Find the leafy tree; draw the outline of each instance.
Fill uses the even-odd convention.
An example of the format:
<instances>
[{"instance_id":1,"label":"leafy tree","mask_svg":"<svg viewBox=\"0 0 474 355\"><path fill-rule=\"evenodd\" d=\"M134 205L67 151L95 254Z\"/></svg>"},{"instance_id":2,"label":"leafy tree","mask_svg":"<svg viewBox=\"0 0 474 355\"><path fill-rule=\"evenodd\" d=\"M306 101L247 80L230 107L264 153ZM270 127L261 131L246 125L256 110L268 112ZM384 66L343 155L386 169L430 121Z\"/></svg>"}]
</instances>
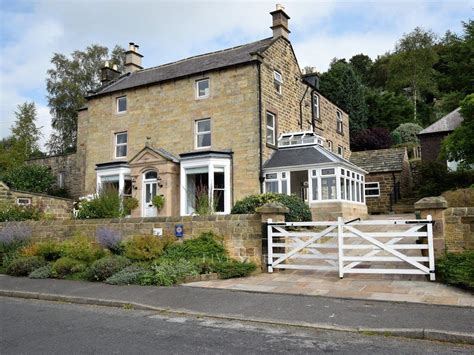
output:
<instances>
[{"instance_id":1,"label":"leafy tree","mask_svg":"<svg viewBox=\"0 0 474 355\"><path fill-rule=\"evenodd\" d=\"M395 54L390 57L389 68L389 85L394 91L399 92L404 91L411 96L414 107L413 116L413 122L418 122L417 111L417 102L424 98L426 94L436 92L436 83L434 79L434 72L433 65L437 62L438 58L434 48L435 35L430 31L426 31L418 27L410 33L405 35L397 44Z\"/></svg>"},{"instance_id":2,"label":"leafy tree","mask_svg":"<svg viewBox=\"0 0 474 355\"><path fill-rule=\"evenodd\" d=\"M460 126L455 129L443 142L442 153L447 158L452 161L462 161L468 164L474 164L474 94L469 94L461 103L461 113L464 119Z\"/></svg>"},{"instance_id":3,"label":"leafy tree","mask_svg":"<svg viewBox=\"0 0 474 355\"><path fill-rule=\"evenodd\" d=\"M364 54L357 54L352 57L349 61L357 75L359 75L360 79L361 79L362 83L367 84L369 80L369 74L372 67L373 63L372 59L368 56Z\"/></svg>"},{"instance_id":4,"label":"leafy tree","mask_svg":"<svg viewBox=\"0 0 474 355\"><path fill-rule=\"evenodd\" d=\"M49 149L50 153L59 154L66 152L75 150L77 137L77 110L86 103L85 97L89 91L96 89L100 84L100 70L105 60L109 58L109 50L105 47L93 44L87 47L85 51L75 50L70 57L59 53L54 54L51 61L53 68L48 70L48 77L46 81L48 94L48 103L53 120L52 121L53 132L47 145ZM118 64L119 70L123 69L124 55L125 50L119 46L115 46L110 55L112 64Z\"/></svg>"},{"instance_id":5,"label":"leafy tree","mask_svg":"<svg viewBox=\"0 0 474 355\"><path fill-rule=\"evenodd\" d=\"M354 71L351 65L344 60L338 60L334 59L329 70L321 75L320 88L321 92L343 110L349 114L350 122L350 128L351 132L355 132L365 128L367 119L367 108L364 95L364 88L359 77Z\"/></svg>"},{"instance_id":6,"label":"leafy tree","mask_svg":"<svg viewBox=\"0 0 474 355\"><path fill-rule=\"evenodd\" d=\"M55 178L51 173L48 167L40 165L30 164L32 165L23 165L17 166L8 171L3 177L5 183L6 183L12 188L17 190L41 193L48 193L51 189L55 182Z\"/></svg>"},{"instance_id":7,"label":"leafy tree","mask_svg":"<svg viewBox=\"0 0 474 355\"><path fill-rule=\"evenodd\" d=\"M373 150L390 148L392 141L389 129L383 128L376 128L371 128L362 130L351 135L351 150L354 151Z\"/></svg>"},{"instance_id":8,"label":"leafy tree","mask_svg":"<svg viewBox=\"0 0 474 355\"><path fill-rule=\"evenodd\" d=\"M402 143L418 143L419 141L417 135L423 128L420 126L414 123L403 123L395 129L393 133L400 136L401 142Z\"/></svg>"},{"instance_id":9,"label":"leafy tree","mask_svg":"<svg viewBox=\"0 0 474 355\"><path fill-rule=\"evenodd\" d=\"M381 127L386 128L392 131L401 124L411 121L411 117L413 110L413 106L410 100L406 96L393 93L394 92L386 91L381 92L378 90L374 90L368 89L365 96L368 109L368 118L367 123L368 127Z\"/></svg>"},{"instance_id":10,"label":"leafy tree","mask_svg":"<svg viewBox=\"0 0 474 355\"><path fill-rule=\"evenodd\" d=\"M36 127L37 113L34 102L29 103L25 102L17 106L17 111L15 111L16 120L14 126L11 127L12 136L15 141L14 146L21 152L24 157L24 160L28 159L33 153L39 151L39 147L38 142L41 136L40 128Z\"/></svg>"},{"instance_id":11,"label":"leafy tree","mask_svg":"<svg viewBox=\"0 0 474 355\"><path fill-rule=\"evenodd\" d=\"M368 75L368 86L372 88L386 89L389 76L389 66L391 55L388 53L378 57L370 68Z\"/></svg>"}]
</instances>

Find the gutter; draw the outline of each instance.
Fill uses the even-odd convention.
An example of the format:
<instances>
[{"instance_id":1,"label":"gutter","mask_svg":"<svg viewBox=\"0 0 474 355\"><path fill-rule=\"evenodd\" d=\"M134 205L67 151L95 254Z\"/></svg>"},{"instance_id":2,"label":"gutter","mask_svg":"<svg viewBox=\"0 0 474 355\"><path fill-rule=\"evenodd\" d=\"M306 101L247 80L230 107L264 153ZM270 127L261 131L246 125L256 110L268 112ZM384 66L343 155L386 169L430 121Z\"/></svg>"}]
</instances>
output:
<instances>
[{"instance_id":1,"label":"gutter","mask_svg":"<svg viewBox=\"0 0 474 355\"><path fill-rule=\"evenodd\" d=\"M257 65L258 87L258 111L259 133L259 177L260 193L263 193L263 183L264 179L263 172L263 146L262 117L262 101L261 78L261 62L257 60Z\"/></svg>"}]
</instances>

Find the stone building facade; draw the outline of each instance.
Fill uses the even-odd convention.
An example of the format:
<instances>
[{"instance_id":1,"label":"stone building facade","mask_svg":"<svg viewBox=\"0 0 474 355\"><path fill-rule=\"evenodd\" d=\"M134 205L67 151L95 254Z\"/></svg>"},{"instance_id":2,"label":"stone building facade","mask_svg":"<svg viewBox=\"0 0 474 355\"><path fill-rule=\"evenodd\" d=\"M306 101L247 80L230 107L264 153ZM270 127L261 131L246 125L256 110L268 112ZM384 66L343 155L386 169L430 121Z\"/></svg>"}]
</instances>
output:
<instances>
[{"instance_id":1,"label":"stone building facade","mask_svg":"<svg viewBox=\"0 0 474 355\"><path fill-rule=\"evenodd\" d=\"M81 185L82 194L92 193L102 186L110 184L118 189L121 194L139 199L139 208L132 212L132 216L186 215L195 213L199 203L198 193L208 195L216 212L228 214L235 202L248 195L263 192L265 179L263 165L278 148L278 139L283 133L309 131L320 136L322 144L342 156L349 157L349 116L320 94L315 80L309 80L302 74L288 35L288 16L281 7L271 13L273 21L273 36L260 41L147 69L141 69L141 57L135 44L131 43L126 55L129 59L128 72L123 75L108 67L103 68L103 86L88 98L87 106L79 111L78 124L77 167L83 179ZM165 195L165 207L158 212L151 204L151 197L157 194ZM136 160L136 156L146 148L146 162Z\"/></svg>"}]
</instances>

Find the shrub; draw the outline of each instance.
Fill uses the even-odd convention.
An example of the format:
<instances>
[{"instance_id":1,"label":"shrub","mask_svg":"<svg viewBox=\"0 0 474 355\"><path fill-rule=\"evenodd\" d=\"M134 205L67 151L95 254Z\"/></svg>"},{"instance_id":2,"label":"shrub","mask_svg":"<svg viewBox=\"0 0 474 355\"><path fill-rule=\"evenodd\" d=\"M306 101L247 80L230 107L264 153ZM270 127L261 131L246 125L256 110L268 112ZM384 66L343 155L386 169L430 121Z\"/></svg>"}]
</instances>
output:
<instances>
[{"instance_id":1,"label":"shrub","mask_svg":"<svg viewBox=\"0 0 474 355\"><path fill-rule=\"evenodd\" d=\"M17 276L27 276L34 270L45 265L45 260L36 256L31 257L23 257L17 258L11 261L8 266L6 272L8 275Z\"/></svg>"},{"instance_id":2,"label":"shrub","mask_svg":"<svg viewBox=\"0 0 474 355\"><path fill-rule=\"evenodd\" d=\"M25 226L14 224L8 223L0 232L0 253L1 263L3 267L6 267L8 263L16 257L19 251L19 249L27 245L31 237L31 228Z\"/></svg>"},{"instance_id":3,"label":"shrub","mask_svg":"<svg viewBox=\"0 0 474 355\"><path fill-rule=\"evenodd\" d=\"M21 206L14 204L0 203L0 222L17 221L34 220L38 220L42 219L43 215L40 209L33 206Z\"/></svg>"},{"instance_id":4,"label":"shrub","mask_svg":"<svg viewBox=\"0 0 474 355\"><path fill-rule=\"evenodd\" d=\"M61 245L61 256L64 257L69 258L87 263L90 263L105 256L104 250L94 243L90 238L82 236L76 236L71 239L64 241Z\"/></svg>"},{"instance_id":5,"label":"shrub","mask_svg":"<svg viewBox=\"0 0 474 355\"><path fill-rule=\"evenodd\" d=\"M94 281L103 281L130 265L131 262L125 257L115 256L109 256L95 261L90 267L87 272L87 279Z\"/></svg>"},{"instance_id":6,"label":"shrub","mask_svg":"<svg viewBox=\"0 0 474 355\"><path fill-rule=\"evenodd\" d=\"M256 265L254 263L240 262L232 259L224 261L215 263L213 267L216 273L218 273L220 278L225 279L237 277L242 277L247 276L256 269Z\"/></svg>"},{"instance_id":7,"label":"shrub","mask_svg":"<svg viewBox=\"0 0 474 355\"><path fill-rule=\"evenodd\" d=\"M34 192L39 193L48 193L54 184L56 180L47 166L32 164L26 164L15 167L7 172L2 178L4 182L12 188L17 190Z\"/></svg>"},{"instance_id":8,"label":"shrub","mask_svg":"<svg viewBox=\"0 0 474 355\"><path fill-rule=\"evenodd\" d=\"M52 269L51 265L47 264L49 265L45 265L34 270L28 275L29 278L36 279L46 279L52 276Z\"/></svg>"},{"instance_id":9,"label":"shrub","mask_svg":"<svg viewBox=\"0 0 474 355\"><path fill-rule=\"evenodd\" d=\"M106 283L114 285L122 285L139 284L142 277L146 273L147 269L141 266L137 265L131 265L118 272L106 279Z\"/></svg>"},{"instance_id":10,"label":"shrub","mask_svg":"<svg viewBox=\"0 0 474 355\"><path fill-rule=\"evenodd\" d=\"M148 235L144 236L135 236L126 242L124 248L124 255L128 258L132 260L139 261L148 261L156 259L162 255L164 248L173 243L174 241L174 237L168 236L159 237Z\"/></svg>"},{"instance_id":11,"label":"shrub","mask_svg":"<svg viewBox=\"0 0 474 355\"><path fill-rule=\"evenodd\" d=\"M158 211L162 209L164 205L165 201L165 197L162 195L157 195L153 197L152 202L153 206L157 208Z\"/></svg>"},{"instance_id":12,"label":"shrub","mask_svg":"<svg viewBox=\"0 0 474 355\"><path fill-rule=\"evenodd\" d=\"M118 231L104 227L99 227L96 232L96 238L98 242L102 247L107 249L111 251L112 253L116 254L120 254L122 251L122 236L120 231Z\"/></svg>"},{"instance_id":13,"label":"shrub","mask_svg":"<svg viewBox=\"0 0 474 355\"><path fill-rule=\"evenodd\" d=\"M62 257L54 262L52 266L52 275L59 278L63 278L71 274L84 272L86 268L86 265L80 261L67 257Z\"/></svg>"},{"instance_id":14,"label":"shrub","mask_svg":"<svg viewBox=\"0 0 474 355\"><path fill-rule=\"evenodd\" d=\"M188 260L196 258L200 258L204 259L208 258L212 259L217 258L225 258L227 254L225 249L221 242L218 241L219 237L212 232L208 232L204 233L201 233L199 237L192 239L188 239L180 244L175 243L167 247L164 252L163 257L171 260L186 259Z\"/></svg>"},{"instance_id":15,"label":"shrub","mask_svg":"<svg viewBox=\"0 0 474 355\"><path fill-rule=\"evenodd\" d=\"M125 197L122 202L123 211L122 216L126 216L131 214L131 212L139 206L139 202L136 198L132 197Z\"/></svg>"},{"instance_id":16,"label":"shrub","mask_svg":"<svg viewBox=\"0 0 474 355\"><path fill-rule=\"evenodd\" d=\"M279 202L289 208L289 213L286 214L286 220L294 222L303 221L312 221L311 211L303 200L295 195L290 195L270 193L263 194L249 195L235 204L232 210L232 214L251 214L255 213L255 209L269 202Z\"/></svg>"},{"instance_id":17,"label":"shrub","mask_svg":"<svg viewBox=\"0 0 474 355\"><path fill-rule=\"evenodd\" d=\"M437 260L436 271L443 281L449 284L466 288L474 291L474 251L471 250L456 254L452 253L447 253L446 256Z\"/></svg>"},{"instance_id":18,"label":"shrub","mask_svg":"<svg viewBox=\"0 0 474 355\"><path fill-rule=\"evenodd\" d=\"M393 143L392 138L388 129L384 128L373 127L373 128L364 129L351 135L350 146L351 144L351 150L356 151L368 150L383 149L389 148Z\"/></svg>"},{"instance_id":19,"label":"shrub","mask_svg":"<svg viewBox=\"0 0 474 355\"><path fill-rule=\"evenodd\" d=\"M418 143L419 141L417 135L423 128L417 124L413 123L404 123L400 125L393 131L393 134L397 134L400 136L401 142L402 143L410 143L408 142Z\"/></svg>"},{"instance_id":20,"label":"shrub","mask_svg":"<svg viewBox=\"0 0 474 355\"><path fill-rule=\"evenodd\" d=\"M459 189L451 191L445 191L442 195L447 201L449 207L474 207L474 189L472 186L471 188Z\"/></svg>"},{"instance_id":21,"label":"shrub","mask_svg":"<svg viewBox=\"0 0 474 355\"><path fill-rule=\"evenodd\" d=\"M77 206L76 219L118 218L129 215L132 209L138 207L138 201L134 198L128 197L122 200L117 190L113 188L109 188L105 189L102 189L99 193L86 197L81 198Z\"/></svg>"},{"instance_id":22,"label":"shrub","mask_svg":"<svg viewBox=\"0 0 474 355\"><path fill-rule=\"evenodd\" d=\"M170 286L182 280L187 276L194 276L199 274L199 269L193 262L183 259L174 261L166 260L158 264L152 265L151 270L144 273L140 279L140 284L145 285Z\"/></svg>"},{"instance_id":23,"label":"shrub","mask_svg":"<svg viewBox=\"0 0 474 355\"><path fill-rule=\"evenodd\" d=\"M50 241L48 242L37 243L38 249L38 256L42 256L45 260L50 261L55 261L61 257L62 249L62 245L59 243Z\"/></svg>"}]
</instances>

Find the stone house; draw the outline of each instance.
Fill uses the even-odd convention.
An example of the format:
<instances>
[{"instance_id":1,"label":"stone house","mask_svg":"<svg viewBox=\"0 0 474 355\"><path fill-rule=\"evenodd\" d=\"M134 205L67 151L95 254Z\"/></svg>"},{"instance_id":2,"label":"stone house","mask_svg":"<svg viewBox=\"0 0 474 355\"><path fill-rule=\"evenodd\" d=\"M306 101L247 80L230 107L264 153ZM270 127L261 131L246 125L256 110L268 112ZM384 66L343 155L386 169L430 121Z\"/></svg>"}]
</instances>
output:
<instances>
[{"instance_id":1,"label":"stone house","mask_svg":"<svg viewBox=\"0 0 474 355\"><path fill-rule=\"evenodd\" d=\"M217 213L228 214L235 202L248 195L268 191L300 195L315 209L333 207L335 215L342 215L343 209L362 216L366 214L363 188L365 171L346 160L350 157L348 115L318 92L318 77L314 74L303 75L289 38L288 16L281 6L271 13L273 37L219 51L196 56L160 66L143 69L138 45L130 43L126 56L126 73L122 74L107 65L102 69L102 86L87 97L87 105L79 111L77 155L78 168L82 176L82 194L91 193L105 186L114 186L124 196L135 196L139 201L139 207L131 215L146 217L159 215L189 215L195 213L200 197L207 196ZM158 212L151 202L156 194L165 196L165 207ZM297 161L288 162L292 155L305 157Z\"/></svg>"},{"instance_id":2,"label":"stone house","mask_svg":"<svg viewBox=\"0 0 474 355\"><path fill-rule=\"evenodd\" d=\"M421 161L440 162L447 165L452 170L456 170L457 166L457 162L453 162L444 160L440 157L441 145L442 141L463 122L463 118L460 112L460 108L458 108L451 112L418 133L421 146Z\"/></svg>"},{"instance_id":3,"label":"stone house","mask_svg":"<svg viewBox=\"0 0 474 355\"><path fill-rule=\"evenodd\" d=\"M352 152L350 159L351 162L367 171L365 186L365 195L367 208L370 214L384 214L394 210L394 205L403 198L409 197L412 185L411 169L406 148L393 148L389 149L384 149Z\"/></svg>"}]
</instances>

